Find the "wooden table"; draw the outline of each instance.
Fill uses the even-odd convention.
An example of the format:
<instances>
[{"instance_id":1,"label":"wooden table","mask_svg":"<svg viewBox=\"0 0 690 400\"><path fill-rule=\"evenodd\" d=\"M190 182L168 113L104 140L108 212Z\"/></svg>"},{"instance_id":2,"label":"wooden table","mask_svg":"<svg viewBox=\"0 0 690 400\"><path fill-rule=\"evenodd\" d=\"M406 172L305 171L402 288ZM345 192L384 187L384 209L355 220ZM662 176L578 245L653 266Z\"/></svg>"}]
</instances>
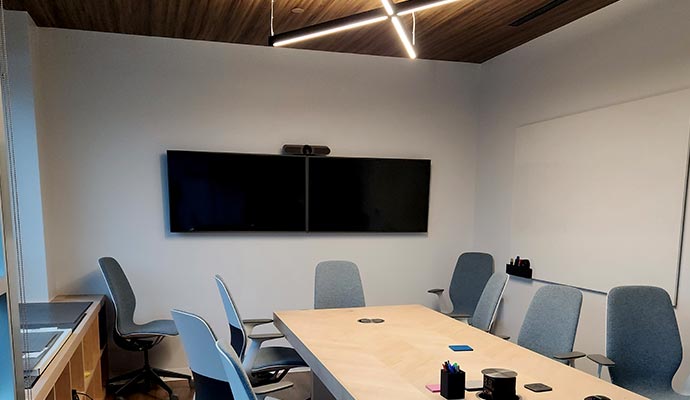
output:
<instances>
[{"instance_id":1,"label":"wooden table","mask_svg":"<svg viewBox=\"0 0 690 400\"><path fill-rule=\"evenodd\" d=\"M517 391L522 400L581 399L594 394L603 394L614 400L645 398L583 372L557 362L420 305L402 305L343 309L284 311L274 313L275 324L309 365L316 377L314 400L320 400L318 390L322 384L336 399L380 400L385 399L443 399L438 393L431 393L424 387L427 383L439 383L441 363L446 360L457 362L466 373L468 381L482 379L481 370L487 368L507 368L517 372ZM552 386L553 392L535 393L524 388L523 384L539 382ZM475 349L471 352L453 352L447 346L451 344L467 344ZM379 324L363 324L356 321L361 318L382 318L386 322ZM477 399L475 392L467 392L465 398Z\"/></svg>"}]
</instances>

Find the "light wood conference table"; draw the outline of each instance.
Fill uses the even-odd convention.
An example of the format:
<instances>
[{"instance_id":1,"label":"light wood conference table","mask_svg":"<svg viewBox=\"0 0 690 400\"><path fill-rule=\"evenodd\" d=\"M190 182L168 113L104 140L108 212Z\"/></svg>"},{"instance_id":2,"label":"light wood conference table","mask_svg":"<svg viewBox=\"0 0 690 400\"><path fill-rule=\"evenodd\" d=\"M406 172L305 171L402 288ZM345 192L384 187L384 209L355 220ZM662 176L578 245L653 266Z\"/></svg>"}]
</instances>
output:
<instances>
[{"instance_id":1,"label":"light wood conference table","mask_svg":"<svg viewBox=\"0 0 690 400\"><path fill-rule=\"evenodd\" d=\"M603 394L614 400L639 399L643 397L588 374L555 361L420 305L402 305L340 309L284 311L274 313L275 324L311 368L315 376L315 386L323 386L337 399L379 400L386 399L442 399L439 393L431 393L425 388L426 384L439 383L442 361L457 362L466 373L466 380L482 380L481 370L487 368L507 368L517 372L517 393L522 400L581 399L594 394ZM534 393L524 388L523 384L541 382L554 388L552 392ZM453 352L447 347L452 344L468 344L475 350L470 352ZM382 318L386 322L378 324L357 322L361 318ZM476 392L466 392L465 399L476 399ZM314 400L321 400L315 388Z\"/></svg>"}]
</instances>

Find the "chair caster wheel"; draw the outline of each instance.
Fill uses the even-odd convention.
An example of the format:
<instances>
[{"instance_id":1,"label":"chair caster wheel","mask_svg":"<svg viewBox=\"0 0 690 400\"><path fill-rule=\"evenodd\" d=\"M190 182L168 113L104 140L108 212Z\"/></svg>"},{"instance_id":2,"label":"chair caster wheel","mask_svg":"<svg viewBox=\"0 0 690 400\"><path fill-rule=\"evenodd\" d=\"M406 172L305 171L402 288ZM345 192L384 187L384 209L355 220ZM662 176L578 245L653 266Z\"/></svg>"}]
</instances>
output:
<instances>
[{"instance_id":1,"label":"chair caster wheel","mask_svg":"<svg viewBox=\"0 0 690 400\"><path fill-rule=\"evenodd\" d=\"M178 396L174 394L171 394L170 396L170 400L178 400Z\"/></svg>"}]
</instances>

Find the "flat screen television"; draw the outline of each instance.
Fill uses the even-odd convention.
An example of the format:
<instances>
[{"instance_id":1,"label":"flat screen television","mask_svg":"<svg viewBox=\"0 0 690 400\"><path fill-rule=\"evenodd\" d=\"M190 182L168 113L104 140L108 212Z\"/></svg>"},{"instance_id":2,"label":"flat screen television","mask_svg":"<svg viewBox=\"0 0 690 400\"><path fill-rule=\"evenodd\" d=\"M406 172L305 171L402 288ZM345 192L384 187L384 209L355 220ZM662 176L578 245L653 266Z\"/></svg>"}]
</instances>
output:
<instances>
[{"instance_id":1,"label":"flat screen television","mask_svg":"<svg viewBox=\"0 0 690 400\"><path fill-rule=\"evenodd\" d=\"M167 167L169 202L170 228L172 232L228 231L306 231L306 225L306 166L304 157L272 155L180 151L167 151Z\"/></svg>"},{"instance_id":2,"label":"flat screen television","mask_svg":"<svg viewBox=\"0 0 690 400\"><path fill-rule=\"evenodd\" d=\"M428 220L431 160L321 157L313 157L309 159L308 198L308 230L315 232L428 232Z\"/></svg>"}]
</instances>

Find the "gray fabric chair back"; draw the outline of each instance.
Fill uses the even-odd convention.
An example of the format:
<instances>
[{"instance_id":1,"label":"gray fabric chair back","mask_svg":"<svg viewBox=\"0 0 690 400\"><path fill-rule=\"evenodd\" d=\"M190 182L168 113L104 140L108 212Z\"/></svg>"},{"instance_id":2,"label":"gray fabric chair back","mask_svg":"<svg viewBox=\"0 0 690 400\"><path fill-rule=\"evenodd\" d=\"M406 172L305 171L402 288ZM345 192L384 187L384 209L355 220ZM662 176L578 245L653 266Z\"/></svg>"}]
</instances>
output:
<instances>
[{"instance_id":1,"label":"gray fabric chair back","mask_svg":"<svg viewBox=\"0 0 690 400\"><path fill-rule=\"evenodd\" d=\"M488 281L480 297L474 312L469 322L470 325L487 332L491 330L502 297L507 284L508 278L506 274L498 273L494 273Z\"/></svg>"},{"instance_id":2,"label":"gray fabric chair back","mask_svg":"<svg viewBox=\"0 0 690 400\"><path fill-rule=\"evenodd\" d=\"M99 265L114 304L116 316L115 321L115 328L118 335L126 335L136 330L136 326L134 322L134 315L136 304L136 300L135 295L127 278L119 263L113 257L103 257L98 260Z\"/></svg>"},{"instance_id":3,"label":"gray fabric chair back","mask_svg":"<svg viewBox=\"0 0 690 400\"><path fill-rule=\"evenodd\" d=\"M216 344L217 350L221 357L221 361L225 370L226 376L232 391L233 400L258 400L254 393L248 377L243 369L242 364L237 355L232 347L220 339Z\"/></svg>"},{"instance_id":4,"label":"gray fabric chair back","mask_svg":"<svg viewBox=\"0 0 690 400\"><path fill-rule=\"evenodd\" d=\"M671 385L674 376L681 363L682 355L682 345L675 313L669 295L664 289L647 286L625 286L614 288L609 292L607 302L607 356L617 363L609 371L613 383L648 397L661 398L665 395L676 396Z\"/></svg>"},{"instance_id":5,"label":"gray fabric chair back","mask_svg":"<svg viewBox=\"0 0 690 400\"><path fill-rule=\"evenodd\" d=\"M231 344L237 354L243 359L248 340L244 325L242 319L233 299L228 287L223 279L220 275L215 275L215 280L221 297L229 327Z\"/></svg>"},{"instance_id":6,"label":"gray fabric chair back","mask_svg":"<svg viewBox=\"0 0 690 400\"><path fill-rule=\"evenodd\" d=\"M348 261L323 261L317 265L315 273L314 306L315 309L337 308L365 307L365 302L361 279L357 265Z\"/></svg>"},{"instance_id":7,"label":"gray fabric chair back","mask_svg":"<svg viewBox=\"0 0 690 400\"><path fill-rule=\"evenodd\" d=\"M490 254L474 252L460 254L456 264L449 288L449 296L453 306L453 314L473 314L486 283L494 272L494 262L493 258Z\"/></svg>"},{"instance_id":8,"label":"gray fabric chair back","mask_svg":"<svg viewBox=\"0 0 690 400\"><path fill-rule=\"evenodd\" d=\"M558 354L572 352L577 330L582 301L582 293L578 290L570 287L554 285L548 285L540 288L534 296L524 319L517 341L518 345L522 346L548 357L552 357Z\"/></svg>"}]
</instances>

